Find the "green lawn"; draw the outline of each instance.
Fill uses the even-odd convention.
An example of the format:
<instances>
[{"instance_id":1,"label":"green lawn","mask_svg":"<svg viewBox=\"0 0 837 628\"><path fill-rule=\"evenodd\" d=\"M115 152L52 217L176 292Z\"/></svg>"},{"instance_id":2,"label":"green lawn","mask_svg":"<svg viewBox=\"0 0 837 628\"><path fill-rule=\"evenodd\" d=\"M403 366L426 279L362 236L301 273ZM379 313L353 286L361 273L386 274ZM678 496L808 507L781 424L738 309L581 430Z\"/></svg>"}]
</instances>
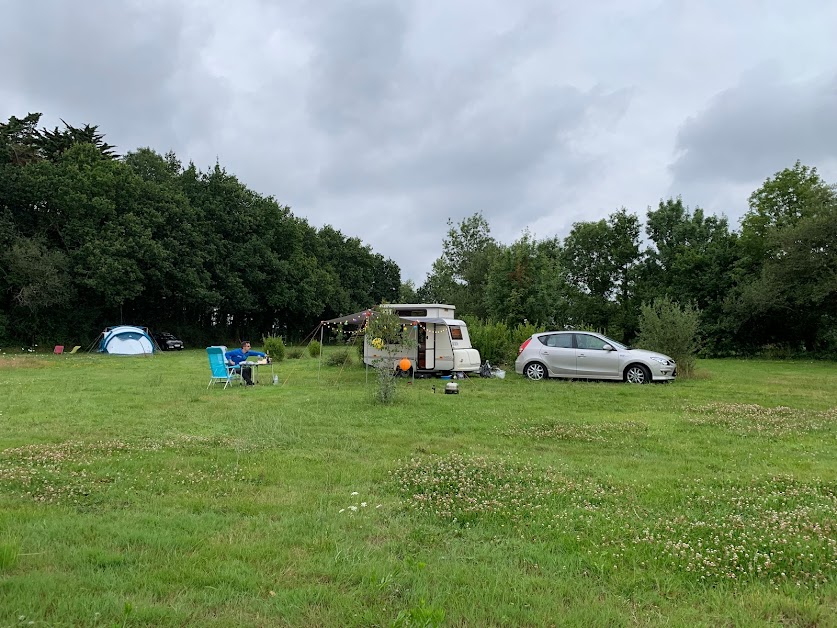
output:
<instances>
[{"instance_id":1,"label":"green lawn","mask_svg":"<svg viewBox=\"0 0 837 628\"><path fill-rule=\"evenodd\" d=\"M139 358L87 355L3 355L0 369L0 626L187 625L411 626L416 625L837 625L837 369L832 362L701 361L697 378L668 385L637 386L566 381L528 382L510 372L505 380L462 380L459 395L443 395L443 380L401 381L397 403L383 407L372 402L374 378L359 367L325 367L308 357L279 364L280 385L206 389L210 371L203 350Z\"/></svg>"}]
</instances>

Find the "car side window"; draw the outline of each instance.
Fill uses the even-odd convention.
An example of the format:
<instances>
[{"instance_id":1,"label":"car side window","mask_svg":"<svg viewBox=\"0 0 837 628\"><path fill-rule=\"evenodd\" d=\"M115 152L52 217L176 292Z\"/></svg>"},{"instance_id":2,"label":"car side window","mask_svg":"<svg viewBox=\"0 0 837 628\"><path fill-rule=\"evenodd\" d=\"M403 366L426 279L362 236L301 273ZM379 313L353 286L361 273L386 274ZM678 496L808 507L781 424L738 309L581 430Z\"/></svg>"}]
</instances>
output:
<instances>
[{"instance_id":1,"label":"car side window","mask_svg":"<svg viewBox=\"0 0 837 628\"><path fill-rule=\"evenodd\" d=\"M557 348L572 348L572 334L553 334L548 337L547 346Z\"/></svg>"},{"instance_id":2,"label":"car side window","mask_svg":"<svg viewBox=\"0 0 837 628\"><path fill-rule=\"evenodd\" d=\"M577 347L580 349L591 350L603 350L604 345L607 344L604 340L587 334L576 334Z\"/></svg>"}]
</instances>

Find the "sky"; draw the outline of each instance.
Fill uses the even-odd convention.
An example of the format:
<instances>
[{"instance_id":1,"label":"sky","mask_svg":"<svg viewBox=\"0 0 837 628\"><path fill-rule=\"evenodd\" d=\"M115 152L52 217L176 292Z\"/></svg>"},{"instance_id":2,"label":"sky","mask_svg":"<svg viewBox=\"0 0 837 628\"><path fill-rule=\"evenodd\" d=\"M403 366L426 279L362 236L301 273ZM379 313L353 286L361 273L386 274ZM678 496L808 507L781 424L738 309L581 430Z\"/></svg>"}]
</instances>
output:
<instances>
[{"instance_id":1,"label":"sky","mask_svg":"<svg viewBox=\"0 0 837 628\"><path fill-rule=\"evenodd\" d=\"M574 222L600 220L622 207L642 217L663 198L680 195L688 206L727 217L736 229L750 195L767 178L798 160L817 169L828 183L837 181L837 3L830 0L701 0L599 0L595 2L475 0L353 0L237 0L121 0L36 0L6 3L0 49L0 119L41 111L44 126L96 124L120 153L147 146L207 169L217 162L255 191L272 197L317 228L329 224L399 264L403 279L421 285L440 251L449 226L481 211L497 241L510 245L527 230L538 239L567 236Z\"/></svg>"}]
</instances>

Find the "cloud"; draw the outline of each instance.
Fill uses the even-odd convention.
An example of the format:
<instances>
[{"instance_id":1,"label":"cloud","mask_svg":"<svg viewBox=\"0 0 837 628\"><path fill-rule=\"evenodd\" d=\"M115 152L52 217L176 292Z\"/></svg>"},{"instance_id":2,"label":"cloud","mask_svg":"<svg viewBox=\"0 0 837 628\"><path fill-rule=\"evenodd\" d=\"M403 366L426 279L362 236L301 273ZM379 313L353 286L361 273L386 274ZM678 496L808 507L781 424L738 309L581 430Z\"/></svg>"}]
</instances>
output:
<instances>
[{"instance_id":1,"label":"cloud","mask_svg":"<svg viewBox=\"0 0 837 628\"><path fill-rule=\"evenodd\" d=\"M5 117L42 110L44 125L96 123L121 153L145 145L206 168L217 160L256 192L272 196L317 227L328 223L399 263L403 275L420 283L440 251L450 217L455 223L480 210L499 240L509 244L528 226L537 237L565 236L574 221L600 219L622 206L639 213L662 196L681 194L690 205L734 215L746 208L746 198L767 176L799 159L817 166L828 180L837 175L834 120L837 47L831 35L837 7L823 6L815 14L772 0L764 12L715 0L699 3L652 0L607 0L587 5L531 0L513 4L499 0L424 0L418 4L376 0L304 2L300 0L183 0L175 4L164 0L92 0L77 6L58 0L12 3L5 13L0 52L7 60L0 83L0 114Z\"/></svg>"},{"instance_id":2,"label":"cloud","mask_svg":"<svg viewBox=\"0 0 837 628\"><path fill-rule=\"evenodd\" d=\"M205 34L208 22L195 15L185 16L180 9L168 3L132 3L92 2L82 6L54 0L35 3L16 3L5 12L6 24L37 25L32 28L7 28L0 42L0 55L16 62L5 64L2 90L12 97L26 101L30 109L45 112L44 124L57 124L60 117L73 124L96 123L122 152L146 145L171 145L180 138L192 138L212 129L226 100L223 83L208 73L201 64L199 31ZM195 32L194 23L202 25Z\"/></svg>"},{"instance_id":3,"label":"cloud","mask_svg":"<svg viewBox=\"0 0 837 628\"><path fill-rule=\"evenodd\" d=\"M837 159L837 73L798 80L782 77L775 66L769 65L745 74L739 84L717 95L705 110L685 122L678 133L676 145L679 154L671 167L676 182L714 182L747 183L765 178L774 172L793 165L797 159L812 165Z\"/></svg>"},{"instance_id":4,"label":"cloud","mask_svg":"<svg viewBox=\"0 0 837 628\"><path fill-rule=\"evenodd\" d=\"M319 29L307 100L310 121L329 150L323 154L316 186L324 193L314 204L322 206L325 198L358 203L350 209L354 219L396 232L406 227L410 234L431 233L436 246L417 248L416 254L433 247L438 253L448 217L456 221L480 210L504 237L519 232L524 224L567 197L567 191L589 178L602 157L584 147L584 135L619 118L630 96L627 90L581 89L547 73L534 77L531 65L554 34L554 13L538 5L498 22L499 31L482 35L466 28L462 31L471 46L440 60L432 41L422 36L422 18L391 2L364 2L360 11L353 8L327 13ZM400 254L401 263L415 279L415 267ZM426 269L432 260L424 253L421 265ZM506 224L513 215L516 226L509 231Z\"/></svg>"}]
</instances>

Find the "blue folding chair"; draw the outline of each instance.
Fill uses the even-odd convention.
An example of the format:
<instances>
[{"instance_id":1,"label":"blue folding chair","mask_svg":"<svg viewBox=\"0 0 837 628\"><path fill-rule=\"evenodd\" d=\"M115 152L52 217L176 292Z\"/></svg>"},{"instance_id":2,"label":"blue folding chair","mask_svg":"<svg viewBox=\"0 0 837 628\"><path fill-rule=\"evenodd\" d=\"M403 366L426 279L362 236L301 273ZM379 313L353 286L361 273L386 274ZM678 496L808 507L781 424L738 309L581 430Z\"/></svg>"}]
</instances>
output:
<instances>
[{"instance_id":1,"label":"blue folding chair","mask_svg":"<svg viewBox=\"0 0 837 628\"><path fill-rule=\"evenodd\" d=\"M206 349L211 370L211 378L207 387L208 388L215 383L224 382L224 389L236 379L241 380L240 372L237 371L233 365L228 364L226 357L227 348L224 346L211 346Z\"/></svg>"}]
</instances>

